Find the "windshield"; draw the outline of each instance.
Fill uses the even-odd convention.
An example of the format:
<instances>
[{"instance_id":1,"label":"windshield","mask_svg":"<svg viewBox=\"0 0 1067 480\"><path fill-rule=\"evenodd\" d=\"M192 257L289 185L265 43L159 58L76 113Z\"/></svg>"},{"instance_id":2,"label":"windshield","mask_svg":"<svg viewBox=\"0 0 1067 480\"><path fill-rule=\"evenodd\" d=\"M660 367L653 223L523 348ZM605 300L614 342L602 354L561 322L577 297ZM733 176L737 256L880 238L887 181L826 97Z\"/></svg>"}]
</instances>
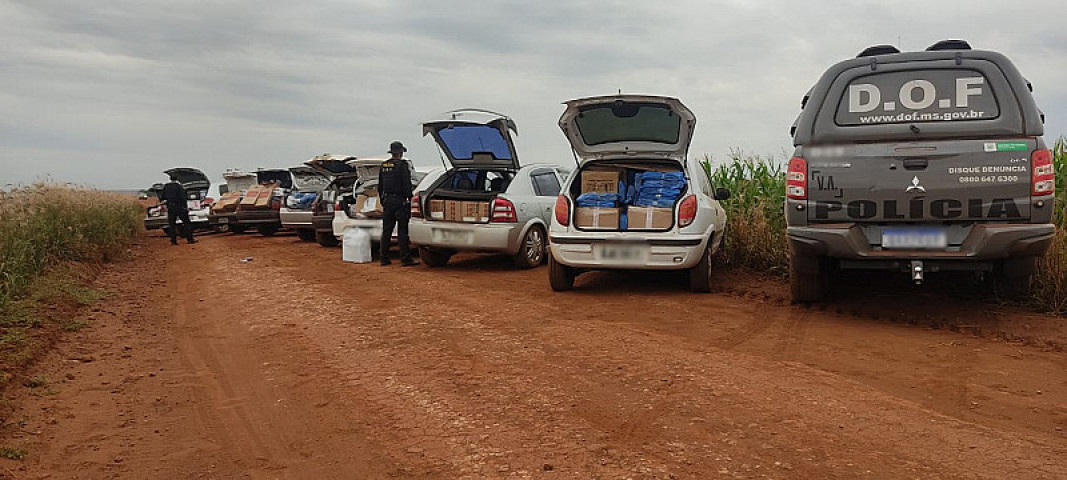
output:
<instances>
[{"instance_id":1,"label":"windshield","mask_svg":"<svg viewBox=\"0 0 1067 480\"><path fill-rule=\"evenodd\" d=\"M472 160L475 153L489 154L498 160L511 160L512 156L506 139L497 128L487 125L455 125L439 130L438 134L442 142L452 157L458 160Z\"/></svg>"},{"instance_id":2,"label":"windshield","mask_svg":"<svg viewBox=\"0 0 1067 480\"><path fill-rule=\"evenodd\" d=\"M674 114L669 106L660 104L623 102L619 101L611 104L602 104L592 105L580 109L576 123L583 141L587 145L598 145L615 142L640 141L669 144L676 144L679 140L681 122L680 118Z\"/></svg>"}]
</instances>

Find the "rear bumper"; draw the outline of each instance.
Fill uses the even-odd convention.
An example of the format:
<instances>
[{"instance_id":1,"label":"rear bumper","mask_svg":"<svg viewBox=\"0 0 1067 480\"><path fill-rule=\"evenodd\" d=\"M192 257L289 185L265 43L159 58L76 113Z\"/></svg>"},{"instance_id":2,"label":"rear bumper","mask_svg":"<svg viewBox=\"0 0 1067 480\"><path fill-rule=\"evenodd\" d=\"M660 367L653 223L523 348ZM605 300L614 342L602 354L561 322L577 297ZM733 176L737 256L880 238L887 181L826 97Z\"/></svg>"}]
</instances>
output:
<instances>
[{"instance_id":1,"label":"rear bumper","mask_svg":"<svg viewBox=\"0 0 1067 480\"><path fill-rule=\"evenodd\" d=\"M301 210L291 210L284 208L282 208L279 213L280 221L283 227L295 229L313 229L313 213L309 210L305 211Z\"/></svg>"},{"instance_id":2,"label":"rear bumper","mask_svg":"<svg viewBox=\"0 0 1067 480\"><path fill-rule=\"evenodd\" d=\"M517 224L470 224L455 222L418 220L411 223L409 229L412 243L421 246L454 250L488 252L499 252L512 254L518 252L520 239L525 225Z\"/></svg>"},{"instance_id":3,"label":"rear bumper","mask_svg":"<svg viewBox=\"0 0 1067 480\"><path fill-rule=\"evenodd\" d=\"M584 269L658 270L677 270L693 268L699 263L707 246L709 236L676 235L666 238L644 239L640 241L624 238L576 236L550 236L550 252L556 261L566 266ZM603 245L628 246L642 246L648 248L646 261L634 261L604 260L597 255L597 249Z\"/></svg>"},{"instance_id":4,"label":"rear bumper","mask_svg":"<svg viewBox=\"0 0 1067 480\"><path fill-rule=\"evenodd\" d=\"M808 256L823 256L841 259L862 260L990 260L1014 257L1043 255L1050 245L1055 229L1052 224L982 224L974 225L962 244L944 251L912 250L884 250L878 245L871 245L861 228L855 224L824 225L787 228L787 239L793 254Z\"/></svg>"},{"instance_id":5,"label":"rear bumper","mask_svg":"<svg viewBox=\"0 0 1067 480\"><path fill-rule=\"evenodd\" d=\"M168 225L168 220L165 216L163 217L158 217L146 218L144 221L144 225L146 230L150 230L161 229Z\"/></svg>"},{"instance_id":6,"label":"rear bumper","mask_svg":"<svg viewBox=\"0 0 1067 480\"><path fill-rule=\"evenodd\" d=\"M194 229L203 228L209 228L210 225L208 213L204 210L188 211L190 222ZM145 229L148 230L161 229L167 227L169 224L167 215L156 217L146 217L144 221ZM182 223L179 218L176 223L180 224Z\"/></svg>"},{"instance_id":7,"label":"rear bumper","mask_svg":"<svg viewBox=\"0 0 1067 480\"><path fill-rule=\"evenodd\" d=\"M236 223L244 225L277 224L281 224L279 213L277 210L254 210L252 211L240 211L236 213Z\"/></svg>"},{"instance_id":8,"label":"rear bumper","mask_svg":"<svg viewBox=\"0 0 1067 480\"><path fill-rule=\"evenodd\" d=\"M332 230L334 234L338 239L342 238L345 230L349 228L361 228L366 230L370 235L373 242L379 242L382 234L383 227L383 223L382 219L354 219L343 214L335 215L332 226ZM397 236L397 230L394 229L392 238L395 240Z\"/></svg>"}]
</instances>

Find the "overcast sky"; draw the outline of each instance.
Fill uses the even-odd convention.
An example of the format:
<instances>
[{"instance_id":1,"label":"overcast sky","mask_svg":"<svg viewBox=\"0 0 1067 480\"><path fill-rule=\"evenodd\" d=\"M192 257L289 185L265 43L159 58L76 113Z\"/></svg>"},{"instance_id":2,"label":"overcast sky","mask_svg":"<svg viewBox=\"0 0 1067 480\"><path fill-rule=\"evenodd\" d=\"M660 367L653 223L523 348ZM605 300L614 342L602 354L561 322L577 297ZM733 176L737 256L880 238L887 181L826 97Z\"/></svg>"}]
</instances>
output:
<instances>
[{"instance_id":1,"label":"overcast sky","mask_svg":"<svg viewBox=\"0 0 1067 480\"><path fill-rule=\"evenodd\" d=\"M1047 115L1047 141L1067 131L1067 28L1067 3L1061 0L941 2L781 1L706 1L643 2L599 0L545 1L427 1L375 0L298 2L276 1L0 0L0 186L49 177L104 188L140 188L162 180L162 170L174 166L199 167L216 182L225 168L285 167L324 152L360 155L383 154L392 140L405 141L418 168L440 165L432 140L422 137L419 123L453 108L480 107L507 113L517 121L520 161L572 163L569 147L556 124L564 100L619 91L677 96L697 114L697 131L691 151L721 159L733 148L776 157L792 149L788 129L797 114L801 97L827 67L877 43L897 44L904 50L920 50L943 38L964 38L976 48L1005 52L1034 84L1036 99Z\"/></svg>"}]
</instances>

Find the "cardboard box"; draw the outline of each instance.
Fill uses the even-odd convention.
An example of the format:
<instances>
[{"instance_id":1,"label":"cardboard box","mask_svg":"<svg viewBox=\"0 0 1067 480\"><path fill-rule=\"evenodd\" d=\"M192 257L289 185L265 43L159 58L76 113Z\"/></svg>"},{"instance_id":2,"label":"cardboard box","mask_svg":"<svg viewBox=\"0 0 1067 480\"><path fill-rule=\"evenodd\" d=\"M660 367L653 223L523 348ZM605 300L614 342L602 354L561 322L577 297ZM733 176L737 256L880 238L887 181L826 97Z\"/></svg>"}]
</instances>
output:
<instances>
[{"instance_id":1,"label":"cardboard box","mask_svg":"<svg viewBox=\"0 0 1067 480\"><path fill-rule=\"evenodd\" d=\"M446 200L444 208L444 219L447 221L461 221L462 215L462 203L464 202L453 200Z\"/></svg>"},{"instance_id":2,"label":"cardboard box","mask_svg":"<svg viewBox=\"0 0 1067 480\"><path fill-rule=\"evenodd\" d=\"M622 173L620 169L586 169L581 171L581 193L618 193L618 186Z\"/></svg>"},{"instance_id":3,"label":"cardboard box","mask_svg":"<svg viewBox=\"0 0 1067 480\"><path fill-rule=\"evenodd\" d=\"M627 209L627 229L631 230L648 229L661 230L670 228L673 224L673 208L642 207L632 206Z\"/></svg>"},{"instance_id":4,"label":"cardboard box","mask_svg":"<svg viewBox=\"0 0 1067 480\"><path fill-rule=\"evenodd\" d=\"M430 200L429 205L429 218L436 220L441 220L445 219L445 200Z\"/></svg>"},{"instance_id":5,"label":"cardboard box","mask_svg":"<svg viewBox=\"0 0 1067 480\"><path fill-rule=\"evenodd\" d=\"M575 213L575 225L580 228L593 229L618 229L620 210L619 208L589 207L578 207Z\"/></svg>"},{"instance_id":6,"label":"cardboard box","mask_svg":"<svg viewBox=\"0 0 1067 480\"><path fill-rule=\"evenodd\" d=\"M484 223L489 221L489 202L467 201L462 202L462 214L461 221L471 223Z\"/></svg>"},{"instance_id":7,"label":"cardboard box","mask_svg":"<svg viewBox=\"0 0 1067 480\"><path fill-rule=\"evenodd\" d=\"M356 202L353 208L354 212L365 215L372 218L377 218L382 216L384 212L380 199L377 194L376 190L372 189L367 189L363 193L356 196Z\"/></svg>"}]
</instances>

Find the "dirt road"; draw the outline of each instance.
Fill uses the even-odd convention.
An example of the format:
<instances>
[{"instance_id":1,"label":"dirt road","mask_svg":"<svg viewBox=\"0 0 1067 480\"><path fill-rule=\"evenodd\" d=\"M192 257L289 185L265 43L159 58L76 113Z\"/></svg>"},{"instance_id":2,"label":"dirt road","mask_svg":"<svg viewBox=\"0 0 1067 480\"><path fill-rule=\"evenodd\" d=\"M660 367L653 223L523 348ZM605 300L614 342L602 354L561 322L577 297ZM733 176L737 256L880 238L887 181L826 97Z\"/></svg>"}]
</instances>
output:
<instances>
[{"instance_id":1,"label":"dirt road","mask_svg":"<svg viewBox=\"0 0 1067 480\"><path fill-rule=\"evenodd\" d=\"M1067 478L1067 356L1057 348L1065 337L1060 321L979 302L916 291L902 295L886 290L812 309L788 305L782 283L728 271L720 275L721 291L708 295L689 294L682 275L601 273L580 277L576 292L552 294L543 269L516 272L505 259L473 256L456 258L447 270L343 264L338 249L326 249L289 237L208 236L195 246L169 247L162 238L148 238L135 252L135 259L112 267L97 282L112 294L88 315L92 326L76 333L36 369L50 380L49 388L14 392L23 419L3 442L29 452L23 461L0 460L4 473L15 478L284 478L288 479L363 478Z\"/></svg>"}]
</instances>

